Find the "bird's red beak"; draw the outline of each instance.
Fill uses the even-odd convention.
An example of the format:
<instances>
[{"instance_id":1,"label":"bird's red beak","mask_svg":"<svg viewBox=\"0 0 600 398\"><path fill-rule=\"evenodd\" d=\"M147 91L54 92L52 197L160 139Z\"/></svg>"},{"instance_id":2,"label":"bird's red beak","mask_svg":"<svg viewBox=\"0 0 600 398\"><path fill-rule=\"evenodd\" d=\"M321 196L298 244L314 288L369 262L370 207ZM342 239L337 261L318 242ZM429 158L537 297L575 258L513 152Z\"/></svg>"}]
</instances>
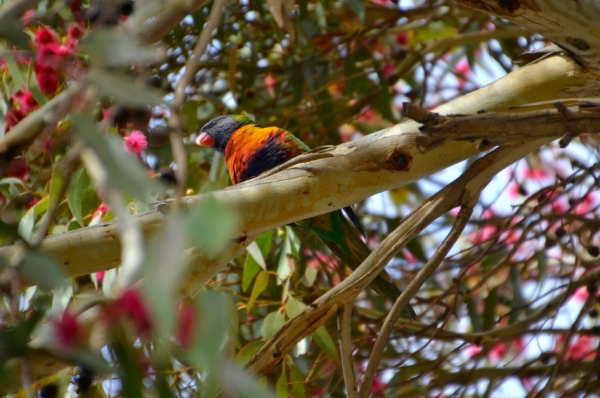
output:
<instances>
[{"instance_id":1,"label":"bird's red beak","mask_svg":"<svg viewBox=\"0 0 600 398\"><path fill-rule=\"evenodd\" d=\"M213 138L208 134L204 132L201 132L201 133L196 139L195 143L200 146L214 146L215 142Z\"/></svg>"}]
</instances>

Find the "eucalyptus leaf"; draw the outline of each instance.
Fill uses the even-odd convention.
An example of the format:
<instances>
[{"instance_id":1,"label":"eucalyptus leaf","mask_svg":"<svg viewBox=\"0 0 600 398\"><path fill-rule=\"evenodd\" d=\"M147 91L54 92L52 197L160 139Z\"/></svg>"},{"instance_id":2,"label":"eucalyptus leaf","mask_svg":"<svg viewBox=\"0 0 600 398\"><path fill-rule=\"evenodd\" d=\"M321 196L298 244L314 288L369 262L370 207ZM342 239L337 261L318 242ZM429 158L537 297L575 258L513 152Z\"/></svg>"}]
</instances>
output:
<instances>
[{"instance_id":1,"label":"eucalyptus leaf","mask_svg":"<svg viewBox=\"0 0 600 398\"><path fill-rule=\"evenodd\" d=\"M90 65L95 68L101 67L104 68L124 65L153 63L161 61L164 57L164 53L155 47L152 47L140 44L136 39L125 30L104 28L94 29L94 31L79 44L80 51L87 54L89 58Z\"/></svg>"},{"instance_id":2,"label":"eucalyptus leaf","mask_svg":"<svg viewBox=\"0 0 600 398\"><path fill-rule=\"evenodd\" d=\"M207 248L210 255L216 255L221 249L237 224L237 215L230 210L223 208L221 204L210 194L205 200L197 204L190 210L186 219L188 234L195 244Z\"/></svg>"},{"instance_id":3,"label":"eucalyptus leaf","mask_svg":"<svg viewBox=\"0 0 600 398\"><path fill-rule=\"evenodd\" d=\"M275 311L268 314L265 318L263 322L263 328L262 332L264 340L267 340L273 336L285 323L285 319L279 311Z\"/></svg>"},{"instance_id":4,"label":"eucalyptus leaf","mask_svg":"<svg viewBox=\"0 0 600 398\"><path fill-rule=\"evenodd\" d=\"M134 108L144 108L148 106L163 106L167 107L168 103L164 99L165 93L153 87L146 85L135 80L128 76L98 69L91 69L87 75L87 80L95 85L100 93L105 96L114 98L117 103Z\"/></svg>"},{"instance_id":5,"label":"eucalyptus leaf","mask_svg":"<svg viewBox=\"0 0 600 398\"><path fill-rule=\"evenodd\" d=\"M65 283L66 281L66 276L54 260L38 251L32 250L27 250L18 267L19 274L30 283L41 286L47 289L53 289Z\"/></svg>"}]
</instances>

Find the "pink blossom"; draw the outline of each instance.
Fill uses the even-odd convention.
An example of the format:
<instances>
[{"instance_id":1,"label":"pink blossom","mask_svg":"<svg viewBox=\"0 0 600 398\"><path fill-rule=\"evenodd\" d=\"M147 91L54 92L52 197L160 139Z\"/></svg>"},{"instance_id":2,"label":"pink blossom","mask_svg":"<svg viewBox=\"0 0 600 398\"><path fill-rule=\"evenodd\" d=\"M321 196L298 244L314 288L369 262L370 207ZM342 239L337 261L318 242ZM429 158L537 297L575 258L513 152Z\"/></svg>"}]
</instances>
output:
<instances>
[{"instance_id":1,"label":"pink blossom","mask_svg":"<svg viewBox=\"0 0 600 398\"><path fill-rule=\"evenodd\" d=\"M142 132L138 130L133 130L130 134L126 136L124 144L127 151L133 154L140 156L147 147L148 143L146 136Z\"/></svg>"},{"instance_id":2,"label":"pink blossom","mask_svg":"<svg viewBox=\"0 0 600 398\"><path fill-rule=\"evenodd\" d=\"M402 251L402 253L408 262L411 263L416 264L414 263L419 263L419 259L409 250L405 248Z\"/></svg>"},{"instance_id":3,"label":"pink blossom","mask_svg":"<svg viewBox=\"0 0 600 398\"><path fill-rule=\"evenodd\" d=\"M578 337L573 341L571 343L565 354L565 360L579 360L590 359L594 357L597 345L593 337L584 335Z\"/></svg>"},{"instance_id":4,"label":"pink blossom","mask_svg":"<svg viewBox=\"0 0 600 398\"><path fill-rule=\"evenodd\" d=\"M100 220L102 220L106 214L107 214L110 209L110 206L104 202L100 204L93 214L93 218L96 218L97 216L101 216Z\"/></svg>"},{"instance_id":5,"label":"pink blossom","mask_svg":"<svg viewBox=\"0 0 600 398\"><path fill-rule=\"evenodd\" d=\"M467 349L467 353L466 351L467 356L472 357L473 357L480 353L483 349L483 347L479 345L470 345Z\"/></svg>"},{"instance_id":6,"label":"pink blossom","mask_svg":"<svg viewBox=\"0 0 600 398\"><path fill-rule=\"evenodd\" d=\"M79 24L73 24L68 30L68 34L69 38L75 40L79 40L82 36L84 32L83 27Z\"/></svg>"},{"instance_id":7,"label":"pink blossom","mask_svg":"<svg viewBox=\"0 0 600 398\"><path fill-rule=\"evenodd\" d=\"M401 32L399 32L396 36L396 41L399 45L404 46L406 46L408 43L408 36L407 32L403 31Z\"/></svg>"},{"instance_id":8,"label":"pink blossom","mask_svg":"<svg viewBox=\"0 0 600 398\"><path fill-rule=\"evenodd\" d=\"M62 317L54 322L54 328L57 341L60 347L64 349L70 349L79 345L81 338L81 327L76 316L68 310L63 313Z\"/></svg>"},{"instance_id":9,"label":"pink blossom","mask_svg":"<svg viewBox=\"0 0 600 398\"><path fill-rule=\"evenodd\" d=\"M35 38L34 40L37 45L45 45L53 43L57 43L59 42L57 37L53 29L49 28L39 28L35 33Z\"/></svg>"},{"instance_id":10,"label":"pink blossom","mask_svg":"<svg viewBox=\"0 0 600 398\"><path fill-rule=\"evenodd\" d=\"M140 335L147 336L151 333L152 327L149 315L145 305L142 301L138 292L131 288L123 293L121 297L117 301L117 311L128 319L132 321L135 326L137 331Z\"/></svg>"},{"instance_id":11,"label":"pink blossom","mask_svg":"<svg viewBox=\"0 0 600 398\"><path fill-rule=\"evenodd\" d=\"M196 329L197 321L197 313L195 307L191 304L187 302L182 302L178 309L178 324L177 339L179 343L182 347L190 347L193 342L194 337Z\"/></svg>"},{"instance_id":12,"label":"pink blossom","mask_svg":"<svg viewBox=\"0 0 600 398\"><path fill-rule=\"evenodd\" d=\"M277 80L270 74L265 76L264 81L265 86L270 95L273 96L275 95L275 88Z\"/></svg>"},{"instance_id":13,"label":"pink blossom","mask_svg":"<svg viewBox=\"0 0 600 398\"><path fill-rule=\"evenodd\" d=\"M498 343L489 351L489 355L490 359L495 360L499 360L504 357L507 351L507 345L504 343Z\"/></svg>"},{"instance_id":14,"label":"pink blossom","mask_svg":"<svg viewBox=\"0 0 600 398\"><path fill-rule=\"evenodd\" d=\"M103 282L104 274L105 276L105 271L98 271L100 272L96 272L95 274L97 282L100 284Z\"/></svg>"}]
</instances>

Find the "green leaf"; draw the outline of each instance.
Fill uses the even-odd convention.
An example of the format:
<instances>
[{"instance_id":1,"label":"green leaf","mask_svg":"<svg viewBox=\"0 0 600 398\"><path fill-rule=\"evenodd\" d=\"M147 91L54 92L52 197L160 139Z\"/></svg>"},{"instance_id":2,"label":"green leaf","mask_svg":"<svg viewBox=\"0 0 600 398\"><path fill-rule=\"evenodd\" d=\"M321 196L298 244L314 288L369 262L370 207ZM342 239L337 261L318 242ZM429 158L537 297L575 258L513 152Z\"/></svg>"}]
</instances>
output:
<instances>
[{"instance_id":1,"label":"green leaf","mask_svg":"<svg viewBox=\"0 0 600 398\"><path fill-rule=\"evenodd\" d=\"M306 307L306 305L302 302L294 298L293 296L289 295L288 298L286 306L286 310L287 314L290 319L295 317L299 315Z\"/></svg>"},{"instance_id":2,"label":"green leaf","mask_svg":"<svg viewBox=\"0 0 600 398\"><path fill-rule=\"evenodd\" d=\"M477 311L477 304L475 300L472 296L468 296L465 301L467 305L468 314L470 318L473 331L478 333L483 331L483 324L482 319Z\"/></svg>"},{"instance_id":3,"label":"green leaf","mask_svg":"<svg viewBox=\"0 0 600 398\"><path fill-rule=\"evenodd\" d=\"M21 88L25 86L26 77L21 71L18 66L14 56L14 53L10 51L5 51L3 55L3 59L4 59L9 70L10 75L14 81L17 87Z\"/></svg>"},{"instance_id":4,"label":"green leaf","mask_svg":"<svg viewBox=\"0 0 600 398\"><path fill-rule=\"evenodd\" d=\"M425 361L412 365L402 365L397 368L394 375L390 380L388 384L391 386L395 386L413 376L417 375L421 375L432 369L435 365L439 363L438 361L432 361Z\"/></svg>"},{"instance_id":5,"label":"green leaf","mask_svg":"<svg viewBox=\"0 0 600 398\"><path fill-rule=\"evenodd\" d=\"M242 281L242 288L245 293L252 282L252 281L261 269L260 265L249 255L247 255L246 260L244 266Z\"/></svg>"},{"instance_id":6,"label":"green leaf","mask_svg":"<svg viewBox=\"0 0 600 398\"><path fill-rule=\"evenodd\" d=\"M505 258L509 251L505 250L499 250L491 253L484 258L482 262L482 265L486 267L493 266L494 266L500 263Z\"/></svg>"},{"instance_id":7,"label":"green leaf","mask_svg":"<svg viewBox=\"0 0 600 398\"><path fill-rule=\"evenodd\" d=\"M64 193L65 187L67 182L65 178L64 174L60 168L55 166L53 171L52 178L50 184L50 191L49 198L48 211L59 205L62 200L62 196Z\"/></svg>"},{"instance_id":8,"label":"green leaf","mask_svg":"<svg viewBox=\"0 0 600 398\"><path fill-rule=\"evenodd\" d=\"M33 284L41 286L47 289L53 289L66 283L66 276L57 264L48 256L37 251L32 250L28 250L18 266L18 271L22 278Z\"/></svg>"},{"instance_id":9,"label":"green leaf","mask_svg":"<svg viewBox=\"0 0 600 398\"><path fill-rule=\"evenodd\" d=\"M1 179L0 180L0 185L19 185L24 186L23 182L19 179L14 177L9 177Z\"/></svg>"},{"instance_id":10,"label":"green leaf","mask_svg":"<svg viewBox=\"0 0 600 398\"><path fill-rule=\"evenodd\" d=\"M427 257L424 250L420 239L417 237L410 241L406 246L407 249L418 259L423 262L427 262Z\"/></svg>"},{"instance_id":11,"label":"green leaf","mask_svg":"<svg viewBox=\"0 0 600 398\"><path fill-rule=\"evenodd\" d=\"M260 266L263 270L266 270L266 264L261 250L258 245L256 241L250 244L246 249L248 253Z\"/></svg>"},{"instance_id":12,"label":"green leaf","mask_svg":"<svg viewBox=\"0 0 600 398\"><path fill-rule=\"evenodd\" d=\"M366 12L366 4L364 1L356 0L347 0L347 3L350 8L354 11L359 18L361 24L364 24Z\"/></svg>"},{"instance_id":13,"label":"green leaf","mask_svg":"<svg viewBox=\"0 0 600 398\"><path fill-rule=\"evenodd\" d=\"M229 362L223 364L218 371L218 372L222 387L226 392L225 396L244 398L275 398L275 395L268 391L266 387L261 387L260 382L253 378L233 364Z\"/></svg>"},{"instance_id":14,"label":"green leaf","mask_svg":"<svg viewBox=\"0 0 600 398\"><path fill-rule=\"evenodd\" d=\"M196 245L206 248L211 256L217 254L221 249L237 224L237 215L230 210L223 207L211 194L203 201L193 206L190 210L186 218L188 235Z\"/></svg>"},{"instance_id":15,"label":"green leaf","mask_svg":"<svg viewBox=\"0 0 600 398\"><path fill-rule=\"evenodd\" d=\"M75 362L79 363L89 369L100 375L109 375L115 372L115 369L99 354L95 353L90 350L86 348L77 348L73 353L72 358Z\"/></svg>"},{"instance_id":16,"label":"green leaf","mask_svg":"<svg viewBox=\"0 0 600 398\"><path fill-rule=\"evenodd\" d=\"M144 278L143 288L144 302L148 304L152 318L154 330L159 339L159 344L163 341L167 341L175 326L176 320L174 310L176 306L176 297L185 270L182 255L186 241L185 237L183 220L179 215L173 214L165 225L163 237L155 242L147 251L145 262L140 272ZM145 254L139 253L140 257ZM158 290L161 294L157 295Z\"/></svg>"},{"instance_id":17,"label":"green leaf","mask_svg":"<svg viewBox=\"0 0 600 398\"><path fill-rule=\"evenodd\" d=\"M98 69L91 69L86 76L88 81L94 84L100 93L107 97L113 97L115 101L126 106L134 108L144 108L148 106L163 106L168 107L168 103L163 98L165 94L160 90L137 81L128 76Z\"/></svg>"},{"instance_id":18,"label":"green leaf","mask_svg":"<svg viewBox=\"0 0 600 398\"><path fill-rule=\"evenodd\" d=\"M32 206L25 214L21 219L19 223L18 232L19 234L24 240L29 241L32 237L35 224L34 208Z\"/></svg>"},{"instance_id":19,"label":"green leaf","mask_svg":"<svg viewBox=\"0 0 600 398\"><path fill-rule=\"evenodd\" d=\"M311 287L314 283L316 280L318 273L318 271L313 267L308 266L305 269L304 275L302 280L303 284L307 287Z\"/></svg>"},{"instance_id":20,"label":"green leaf","mask_svg":"<svg viewBox=\"0 0 600 398\"><path fill-rule=\"evenodd\" d=\"M379 83L380 91L372 107L377 110L381 115L384 119L392 123L397 123L397 122L392 111L392 99L389 85L387 82L387 80L379 68L378 67L377 72L379 79Z\"/></svg>"},{"instance_id":21,"label":"green leaf","mask_svg":"<svg viewBox=\"0 0 600 398\"><path fill-rule=\"evenodd\" d=\"M276 383L276 395L279 397L287 397L289 393L287 377L284 369L281 373L281 374Z\"/></svg>"},{"instance_id":22,"label":"green leaf","mask_svg":"<svg viewBox=\"0 0 600 398\"><path fill-rule=\"evenodd\" d=\"M260 294L267 288L268 284L269 275L266 271L261 271L256 279L252 293L247 306L247 311L250 311L255 301Z\"/></svg>"},{"instance_id":23,"label":"green leaf","mask_svg":"<svg viewBox=\"0 0 600 398\"><path fill-rule=\"evenodd\" d=\"M522 292L522 281L521 277L520 272L516 266L510 266L510 278L512 283L513 289L512 304L513 310L509 317L509 324L511 324L518 318L519 312L515 309L522 309L527 303Z\"/></svg>"},{"instance_id":24,"label":"green leaf","mask_svg":"<svg viewBox=\"0 0 600 398\"><path fill-rule=\"evenodd\" d=\"M82 167L75 172L72 177L67 192L67 198L69 207L73 215L81 227L84 227L83 217L87 214L82 211L84 193L89 189L91 182L86 170Z\"/></svg>"},{"instance_id":25,"label":"green leaf","mask_svg":"<svg viewBox=\"0 0 600 398\"><path fill-rule=\"evenodd\" d=\"M241 365L245 365L260 349L264 346L265 342L264 340L257 340L246 345L240 350L236 356L236 362Z\"/></svg>"},{"instance_id":26,"label":"green leaf","mask_svg":"<svg viewBox=\"0 0 600 398\"><path fill-rule=\"evenodd\" d=\"M280 330L285 323L285 319L279 311L275 311L268 314L265 318L263 322L262 332L263 336L263 340L267 340L273 336L276 332Z\"/></svg>"},{"instance_id":27,"label":"green leaf","mask_svg":"<svg viewBox=\"0 0 600 398\"><path fill-rule=\"evenodd\" d=\"M27 51L32 52L32 50L29 44L29 37L24 32L19 18L14 16L7 13L3 15L0 19L0 38L4 38L11 43L16 46Z\"/></svg>"},{"instance_id":28,"label":"green leaf","mask_svg":"<svg viewBox=\"0 0 600 398\"><path fill-rule=\"evenodd\" d=\"M536 257L538 261L538 274L537 279L540 284L544 283L547 277L547 268L548 264L547 259L545 252L538 252L536 256Z\"/></svg>"},{"instance_id":29,"label":"green leaf","mask_svg":"<svg viewBox=\"0 0 600 398\"><path fill-rule=\"evenodd\" d=\"M333 340L323 325L315 330L312 334L312 336L319 346L327 356L333 361L337 361L338 359L337 347Z\"/></svg>"},{"instance_id":30,"label":"green leaf","mask_svg":"<svg viewBox=\"0 0 600 398\"><path fill-rule=\"evenodd\" d=\"M131 35L125 30L105 28L93 29L93 33L86 37L78 46L79 50L88 55L90 65L95 68L102 68L134 64L141 65L141 64L161 62L164 58L164 53L160 51L157 47L146 46L139 43L135 37Z\"/></svg>"},{"instance_id":31,"label":"green leaf","mask_svg":"<svg viewBox=\"0 0 600 398\"><path fill-rule=\"evenodd\" d=\"M192 362L208 369L210 374L220 362L223 356L222 352L223 346L227 338L231 313L233 307L231 296L220 292L205 290L196 296L194 300L198 309L200 314L199 318L201 321L197 333L198 338L195 338L193 347L186 352Z\"/></svg>"},{"instance_id":32,"label":"green leaf","mask_svg":"<svg viewBox=\"0 0 600 398\"><path fill-rule=\"evenodd\" d=\"M194 133L198 128L198 110L200 103L194 100L189 100L183 104L181 110L181 114L183 121L185 131L189 134Z\"/></svg>"},{"instance_id":33,"label":"green leaf","mask_svg":"<svg viewBox=\"0 0 600 398\"><path fill-rule=\"evenodd\" d=\"M489 293L486 299L485 298L485 303L483 315L483 330L488 330L494 325L495 321L496 310L498 302L498 296L499 286L495 286L497 287L492 288Z\"/></svg>"},{"instance_id":34,"label":"green leaf","mask_svg":"<svg viewBox=\"0 0 600 398\"><path fill-rule=\"evenodd\" d=\"M292 384L292 388L294 392L294 398L305 398L307 397L304 386L305 381L305 377L299 369L294 365L290 366L290 381Z\"/></svg>"}]
</instances>

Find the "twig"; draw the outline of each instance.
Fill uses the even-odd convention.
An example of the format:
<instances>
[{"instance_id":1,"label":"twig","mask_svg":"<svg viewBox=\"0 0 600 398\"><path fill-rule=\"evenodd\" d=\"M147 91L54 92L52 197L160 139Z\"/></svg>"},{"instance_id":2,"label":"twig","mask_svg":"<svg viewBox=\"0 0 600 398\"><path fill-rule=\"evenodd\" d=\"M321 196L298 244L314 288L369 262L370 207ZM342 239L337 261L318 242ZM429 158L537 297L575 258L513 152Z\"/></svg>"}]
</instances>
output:
<instances>
[{"instance_id":1,"label":"twig","mask_svg":"<svg viewBox=\"0 0 600 398\"><path fill-rule=\"evenodd\" d=\"M473 210L471 206L463 206L460 211L452 228L448 235L435 253L414 278L396 301L384 322L373 348L365 374L364 381L360 391L360 397L366 397L370 394L376 371L385 347L397 320L408 303L410 298L414 296L422 285L438 267L461 234L468 222Z\"/></svg>"},{"instance_id":2,"label":"twig","mask_svg":"<svg viewBox=\"0 0 600 398\"><path fill-rule=\"evenodd\" d=\"M338 310L338 331L340 343L341 358L344 381L346 388L346 393L349 398L354 398L358 397L358 392L354 370L354 366L352 356L351 323L351 317L353 306L348 304Z\"/></svg>"},{"instance_id":3,"label":"twig","mask_svg":"<svg viewBox=\"0 0 600 398\"><path fill-rule=\"evenodd\" d=\"M31 240L30 245L34 247L38 246L46 236L53 222L58 208L61 202L60 202L67 190L72 176L79 164L79 157L84 146L83 142L77 142L55 167L64 172L64 180L57 197L57 201L53 203L49 202L46 216L41 223L41 225L33 239Z\"/></svg>"},{"instance_id":4,"label":"twig","mask_svg":"<svg viewBox=\"0 0 600 398\"><path fill-rule=\"evenodd\" d=\"M180 112L186 98L185 91L192 81L197 71L200 58L205 53L214 30L216 29L220 22L223 8L225 4L225 0L215 0L212 6L208 21L200 36L192 54L186 63L184 72L175 89L173 105L173 109L169 122L171 128L170 135L170 139L174 154L175 161L177 165L176 174L178 186L176 193L177 198L183 197L183 190L187 173L187 153L183 142L182 123Z\"/></svg>"}]
</instances>

